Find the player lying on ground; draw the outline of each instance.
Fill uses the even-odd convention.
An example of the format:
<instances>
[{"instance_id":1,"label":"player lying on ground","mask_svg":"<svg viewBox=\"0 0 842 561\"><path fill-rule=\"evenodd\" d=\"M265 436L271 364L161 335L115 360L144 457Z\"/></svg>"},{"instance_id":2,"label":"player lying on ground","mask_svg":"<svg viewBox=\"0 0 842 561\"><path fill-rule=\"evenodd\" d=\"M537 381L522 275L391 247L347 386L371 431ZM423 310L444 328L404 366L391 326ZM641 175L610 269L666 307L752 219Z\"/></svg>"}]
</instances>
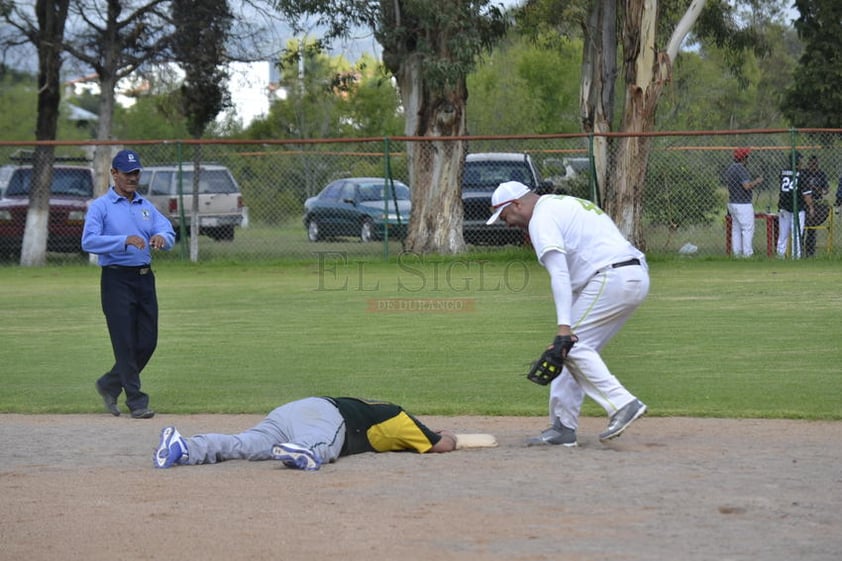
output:
<instances>
[{"instance_id":1,"label":"player lying on ground","mask_svg":"<svg viewBox=\"0 0 842 561\"><path fill-rule=\"evenodd\" d=\"M178 464L188 465L214 463L233 459L262 460L274 459L293 469L317 470L324 464L336 461L339 457L366 452L380 452L414 450L419 453L434 452L448 452L457 448L457 436L449 431L433 431L394 403L353 398L310 397L287 403L275 409L257 425L239 434L234 435L207 433L184 438L173 425L164 428L154 458L155 468L167 468Z\"/></svg>"}]
</instances>

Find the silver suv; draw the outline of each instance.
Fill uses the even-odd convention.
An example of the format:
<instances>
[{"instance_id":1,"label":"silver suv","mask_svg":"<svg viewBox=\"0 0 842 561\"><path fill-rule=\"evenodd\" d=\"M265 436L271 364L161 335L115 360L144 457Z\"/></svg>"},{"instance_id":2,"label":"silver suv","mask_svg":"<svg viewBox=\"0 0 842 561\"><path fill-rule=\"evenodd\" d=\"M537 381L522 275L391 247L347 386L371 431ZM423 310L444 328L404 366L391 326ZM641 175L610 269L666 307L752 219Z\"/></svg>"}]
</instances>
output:
<instances>
[{"instance_id":1,"label":"silver suv","mask_svg":"<svg viewBox=\"0 0 842 561\"><path fill-rule=\"evenodd\" d=\"M200 169L198 197L199 233L220 241L232 241L234 237L235 227L241 225L243 218L243 202L240 190L228 167L216 164L203 164ZM180 166L176 164L148 166L142 169L138 188L138 192L149 200L165 215L170 219L178 236L180 231L181 208L184 212L185 229L189 230L192 202L194 167L192 163L185 163Z\"/></svg>"},{"instance_id":2,"label":"silver suv","mask_svg":"<svg viewBox=\"0 0 842 561\"><path fill-rule=\"evenodd\" d=\"M523 243L524 235L520 230L511 228L500 222L490 225L485 225L491 214L491 195L500 183L508 181L518 181L540 194L544 194L553 191L553 183L542 180L531 156L525 153L501 153L475 153L467 155L463 170L462 184L463 220L463 235L466 243L497 245L514 244L518 245Z\"/></svg>"}]
</instances>

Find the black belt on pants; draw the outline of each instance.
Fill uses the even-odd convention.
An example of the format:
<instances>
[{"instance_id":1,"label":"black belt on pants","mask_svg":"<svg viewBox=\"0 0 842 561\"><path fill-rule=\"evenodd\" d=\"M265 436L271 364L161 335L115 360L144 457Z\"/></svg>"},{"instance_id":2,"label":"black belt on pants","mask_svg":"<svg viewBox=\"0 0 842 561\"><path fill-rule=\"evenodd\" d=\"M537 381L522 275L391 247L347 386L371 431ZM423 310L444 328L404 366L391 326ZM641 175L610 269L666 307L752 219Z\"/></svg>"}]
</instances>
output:
<instances>
[{"instance_id":1,"label":"black belt on pants","mask_svg":"<svg viewBox=\"0 0 842 561\"><path fill-rule=\"evenodd\" d=\"M637 258L632 258L622 262L618 262L604 267L596 271L595 275L606 272L607 270L612 269L623 267L636 265L640 265L641 261Z\"/></svg>"},{"instance_id":2,"label":"black belt on pants","mask_svg":"<svg viewBox=\"0 0 842 561\"><path fill-rule=\"evenodd\" d=\"M612 268L617 268L636 265L640 265L641 261L637 258L633 258L626 261L615 263L609 266Z\"/></svg>"},{"instance_id":3,"label":"black belt on pants","mask_svg":"<svg viewBox=\"0 0 842 561\"><path fill-rule=\"evenodd\" d=\"M108 269L129 272L141 275L145 275L151 272L151 266L147 264L147 265L135 266L109 265L104 267Z\"/></svg>"}]
</instances>

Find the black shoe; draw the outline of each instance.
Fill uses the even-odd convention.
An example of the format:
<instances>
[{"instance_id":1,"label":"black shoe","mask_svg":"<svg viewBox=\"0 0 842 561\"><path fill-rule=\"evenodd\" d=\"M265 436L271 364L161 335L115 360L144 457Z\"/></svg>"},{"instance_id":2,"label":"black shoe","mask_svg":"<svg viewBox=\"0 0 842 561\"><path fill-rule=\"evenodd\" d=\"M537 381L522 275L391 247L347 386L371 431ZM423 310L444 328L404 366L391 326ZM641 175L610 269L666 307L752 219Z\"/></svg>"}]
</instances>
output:
<instances>
[{"instance_id":1,"label":"black shoe","mask_svg":"<svg viewBox=\"0 0 842 561\"><path fill-rule=\"evenodd\" d=\"M142 409L131 410L131 417L135 419L148 419L154 417L155 413L153 410L146 408L140 408Z\"/></svg>"},{"instance_id":2,"label":"black shoe","mask_svg":"<svg viewBox=\"0 0 842 561\"><path fill-rule=\"evenodd\" d=\"M114 416L119 416L121 415L120 411L117 406L117 402L116 398L107 393L97 382L95 385L97 391L102 398L105 406L106 410Z\"/></svg>"}]
</instances>

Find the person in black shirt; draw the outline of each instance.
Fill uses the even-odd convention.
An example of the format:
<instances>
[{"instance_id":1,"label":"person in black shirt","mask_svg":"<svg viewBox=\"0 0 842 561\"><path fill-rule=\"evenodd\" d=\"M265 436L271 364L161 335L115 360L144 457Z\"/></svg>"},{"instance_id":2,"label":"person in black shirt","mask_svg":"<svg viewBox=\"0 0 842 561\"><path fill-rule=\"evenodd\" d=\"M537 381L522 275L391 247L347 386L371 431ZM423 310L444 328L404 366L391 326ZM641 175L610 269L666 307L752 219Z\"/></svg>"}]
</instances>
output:
<instances>
[{"instance_id":1,"label":"person in black shirt","mask_svg":"<svg viewBox=\"0 0 842 561\"><path fill-rule=\"evenodd\" d=\"M777 253L778 257L784 257L792 234L793 239L792 248L792 254L796 259L801 257L801 241L803 237L806 216L815 214L812 192L808 184L802 180L803 174L801 167L801 153L795 153L795 169L783 169L780 174L780 190L778 214L779 231L777 243ZM798 229L794 228L794 222L797 216Z\"/></svg>"},{"instance_id":2,"label":"person in black shirt","mask_svg":"<svg viewBox=\"0 0 842 561\"><path fill-rule=\"evenodd\" d=\"M829 183L827 175L824 171L820 169L817 156L813 155L808 160L808 165L801 173L802 177L801 181L807 186L812 193L815 211L814 216L806 218L806 227L821 226L829 216L829 207L823 199L829 190ZM812 229L805 229L804 242L805 254L809 257L815 255L816 239L816 231Z\"/></svg>"}]
</instances>

